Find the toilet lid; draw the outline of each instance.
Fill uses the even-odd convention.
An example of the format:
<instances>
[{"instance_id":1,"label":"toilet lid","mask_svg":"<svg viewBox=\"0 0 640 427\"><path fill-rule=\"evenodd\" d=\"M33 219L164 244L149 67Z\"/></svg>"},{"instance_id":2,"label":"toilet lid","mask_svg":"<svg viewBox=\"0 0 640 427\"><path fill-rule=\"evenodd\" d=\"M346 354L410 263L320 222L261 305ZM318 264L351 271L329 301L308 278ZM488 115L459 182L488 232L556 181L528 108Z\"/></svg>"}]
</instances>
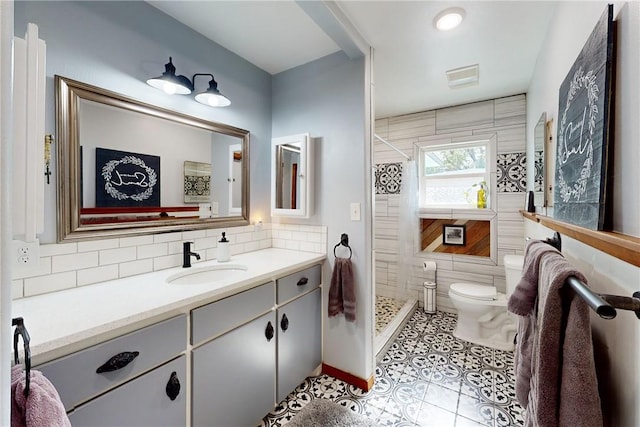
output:
<instances>
[{"instance_id":1,"label":"toilet lid","mask_svg":"<svg viewBox=\"0 0 640 427\"><path fill-rule=\"evenodd\" d=\"M464 297L480 300L495 300L497 297L497 291L496 287L492 286L486 286L477 284L465 283L455 283L450 286L450 290L454 293Z\"/></svg>"}]
</instances>

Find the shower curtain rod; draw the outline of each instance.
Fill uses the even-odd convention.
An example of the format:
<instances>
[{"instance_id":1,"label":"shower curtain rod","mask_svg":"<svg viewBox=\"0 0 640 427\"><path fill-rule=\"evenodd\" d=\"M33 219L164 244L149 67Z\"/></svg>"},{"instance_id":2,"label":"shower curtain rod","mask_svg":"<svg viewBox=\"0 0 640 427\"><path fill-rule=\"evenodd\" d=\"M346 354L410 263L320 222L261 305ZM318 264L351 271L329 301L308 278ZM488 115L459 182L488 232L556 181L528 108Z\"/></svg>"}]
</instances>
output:
<instances>
[{"instance_id":1,"label":"shower curtain rod","mask_svg":"<svg viewBox=\"0 0 640 427\"><path fill-rule=\"evenodd\" d=\"M407 155L392 144L376 134L374 134L374 137L394 150L400 154L408 160L412 160L412 157Z\"/></svg>"}]
</instances>

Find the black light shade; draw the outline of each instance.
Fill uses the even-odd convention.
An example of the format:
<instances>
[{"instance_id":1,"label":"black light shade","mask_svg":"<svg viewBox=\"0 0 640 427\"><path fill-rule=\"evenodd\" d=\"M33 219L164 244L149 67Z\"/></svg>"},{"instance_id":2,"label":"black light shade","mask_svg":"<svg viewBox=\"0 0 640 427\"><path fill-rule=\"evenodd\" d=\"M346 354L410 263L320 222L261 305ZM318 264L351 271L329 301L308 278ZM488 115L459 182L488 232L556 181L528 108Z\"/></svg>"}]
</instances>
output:
<instances>
[{"instance_id":1,"label":"black light shade","mask_svg":"<svg viewBox=\"0 0 640 427\"><path fill-rule=\"evenodd\" d=\"M148 79L147 82L150 86L161 90L168 94L190 94L194 88L193 84L186 76L182 75L176 76L175 71L175 67L172 62L172 58L170 57L169 63L165 64L165 71L161 76Z\"/></svg>"},{"instance_id":2,"label":"black light shade","mask_svg":"<svg viewBox=\"0 0 640 427\"><path fill-rule=\"evenodd\" d=\"M203 104L216 107L222 107L227 106L231 104L230 100L222 94L220 92L217 87L218 85L212 74L208 89L204 92L200 93L195 96L196 101Z\"/></svg>"}]
</instances>

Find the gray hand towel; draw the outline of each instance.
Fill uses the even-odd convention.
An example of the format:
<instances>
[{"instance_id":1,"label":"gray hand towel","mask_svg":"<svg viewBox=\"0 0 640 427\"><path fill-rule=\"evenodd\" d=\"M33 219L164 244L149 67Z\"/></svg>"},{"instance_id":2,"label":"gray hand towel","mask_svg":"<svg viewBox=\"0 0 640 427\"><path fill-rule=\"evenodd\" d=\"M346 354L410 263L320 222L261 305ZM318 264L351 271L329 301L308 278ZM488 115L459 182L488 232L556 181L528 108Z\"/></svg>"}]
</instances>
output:
<instances>
[{"instance_id":1,"label":"gray hand towel","mask_svg":"<svg viewBox=\"0 0 640 427\"><path fill-rule=\"evenodd\" d=\"M328 312L329 317L334 317L343 312L346 319L352 322L356 321L356 299L355 288L352 264L349 258L336 258L331 280L329 293Z\"/></svg>"}]
</instances>

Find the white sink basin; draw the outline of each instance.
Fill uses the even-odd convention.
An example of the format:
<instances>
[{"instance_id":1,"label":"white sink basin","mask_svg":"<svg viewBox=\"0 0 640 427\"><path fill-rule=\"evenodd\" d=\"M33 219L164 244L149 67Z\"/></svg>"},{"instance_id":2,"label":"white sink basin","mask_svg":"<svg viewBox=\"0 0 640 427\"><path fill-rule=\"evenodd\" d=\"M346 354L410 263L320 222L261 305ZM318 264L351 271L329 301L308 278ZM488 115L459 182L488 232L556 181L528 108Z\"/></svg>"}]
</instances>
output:
<instances>
[{"instance_id":1,"label":"white sink basin","mask_svg":"<svg viewBox=\"0 0 640 427\"><path fill-rule=\"evenodd\" d=\"M239 278L247 271L247 266L236 264L226 264L224 265L217 265L195 268L187 268L180 272L172 275L165 281L170 284L201 284L214 283L223 280Z\"/></svg>"}]
</instances>

